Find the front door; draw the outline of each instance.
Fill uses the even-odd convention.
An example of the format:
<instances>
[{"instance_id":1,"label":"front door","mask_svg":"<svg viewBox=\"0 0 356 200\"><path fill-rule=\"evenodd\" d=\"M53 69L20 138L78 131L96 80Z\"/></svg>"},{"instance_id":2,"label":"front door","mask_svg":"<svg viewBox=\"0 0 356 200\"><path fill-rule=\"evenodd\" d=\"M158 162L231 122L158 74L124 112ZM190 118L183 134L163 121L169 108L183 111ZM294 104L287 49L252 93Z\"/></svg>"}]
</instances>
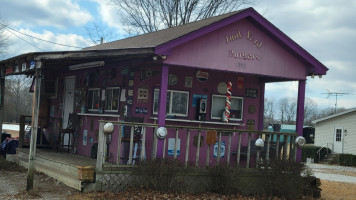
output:
<instances>
[{"instance_id":1,"label":"front door","mask_svg":"<svg viewBox=\"0 0 356 200\"><path fill-rule=\"evenodd\" d=\"M75 83L75 77L71 76L72 77L65 77L64 86L64 103L62 127L63 129L67 128L68 123L69 113L72 113L73 111L74 101Z\"/></svg>"},{"instance_id":2,"label":"front door","mask_svg":"<svg viewBox=\"0 0 356 200\"><path fill-rule=\"evenodd\" d=\"M333 151L336 153L343 153L343 145L344 137L343 139L344 133L343 135L344 130L343 132L343 127L335 127L334 130L334 147Z\"/></svg>"}]
</instances>

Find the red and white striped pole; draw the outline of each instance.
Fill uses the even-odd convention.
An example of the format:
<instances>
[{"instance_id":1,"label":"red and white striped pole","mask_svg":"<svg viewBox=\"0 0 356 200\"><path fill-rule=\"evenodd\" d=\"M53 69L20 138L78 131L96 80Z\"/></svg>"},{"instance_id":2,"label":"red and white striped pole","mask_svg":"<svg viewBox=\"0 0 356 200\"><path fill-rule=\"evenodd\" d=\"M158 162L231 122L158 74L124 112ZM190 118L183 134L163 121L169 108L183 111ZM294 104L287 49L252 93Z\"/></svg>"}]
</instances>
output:
<instances>
[{"instance_id":1,"label":"red and white striped pole","mask_svg":"<svg viewBox=\"0 0 356 200\"><path fill-rule=\"evenodd\" d=\"M231 96L232 84L233 83L229 82L227 84L226 100L225 113L224 118L224 122L227 123L228 123L228 122L230 118L231 101Z\"/></svg>"}]
</instances>

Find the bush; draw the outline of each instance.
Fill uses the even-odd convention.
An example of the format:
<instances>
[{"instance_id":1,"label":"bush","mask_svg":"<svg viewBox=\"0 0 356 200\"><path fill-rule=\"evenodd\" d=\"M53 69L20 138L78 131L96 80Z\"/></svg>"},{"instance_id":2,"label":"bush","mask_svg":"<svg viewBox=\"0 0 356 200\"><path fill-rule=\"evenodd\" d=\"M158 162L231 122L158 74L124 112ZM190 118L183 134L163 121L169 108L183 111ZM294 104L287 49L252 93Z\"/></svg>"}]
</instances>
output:
<instances>
[{"instance_id":1,"label":"bush","mask_svg":"<svg viewBox=\"0 0 356 200\"><path fill-rule=\"evenodd\" d=\"M305 180L301 175L306 171L304 164L291 161L287 160L272 160L270 161L266 161L261 163L259 171L260 171L262 177L261 181L261 185L264 185L264 191L267 195L290 199L299 199L303 196L305 189Z\"/></svg>"},{"instance_id":2,"label":"bush","mask_svg":"<svg viewBox=\"0 0 356 200\"><path fill-rule=\"evenodd\" d=\"M348 154L340 154L339 157L339 164L345 166L356 166L356 155Z\"/></svg>"},{"instance_id":3,"label":"bush","mask_svg":"<svg viewBox=\"0 0 356 200\"><path fill-rule=\"evenodd\" d=\"M147 161L138 165L137 170L137 185L149 189L164 192L173 192L196 193L211 192L226 195L238 194L246 196L276 196L287 199L298 199L305 195L309 196L314 195L314 191L319 191L320 196L320 189L315 184L311 184L310 176L302 176L306 171L304 164L291 161L282 160L266 161L261 163L258 169L250 169L231 167L227 165L213 166L206 168L190 167L186 167L178 161L173 159L156 159L152 161Z\"/></svg>"},{"instance_id":4,"label":"bush","mask_svg":"<svg viewBox=\"0 0 356 200\"><path fill-rule=\"evenodd\" d=\"M320 161L319 158L319 156L317 152L321 147L319 146L311 146L307 145L302 147L302 162L306 162L306 159L309 158L313 158L316 163ZM320 152L320 159L322 159L329 153L331 153L331 150L328 148L323 148Z\"/></svg>"}]
</instances>

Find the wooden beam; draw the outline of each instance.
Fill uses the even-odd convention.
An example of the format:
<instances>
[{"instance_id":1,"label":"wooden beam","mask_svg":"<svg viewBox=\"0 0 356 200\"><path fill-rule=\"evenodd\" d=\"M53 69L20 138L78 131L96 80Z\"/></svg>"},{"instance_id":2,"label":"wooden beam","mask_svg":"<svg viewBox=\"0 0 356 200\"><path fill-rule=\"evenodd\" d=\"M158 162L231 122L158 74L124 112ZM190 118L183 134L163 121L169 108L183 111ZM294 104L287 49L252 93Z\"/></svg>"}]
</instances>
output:
<instances>
[{"instance_id":1,"label":"wooden beam","mask_svg":"<svg viewBox=\"0 0 356 200\"><path fill-rule=\"evenodd\" d=\"M40 98L41 78L41 67L42 63L41 61L37 61L36 66L37 67L35 77L35 86L33 102L32 124L31 129L31 139L30 144L29 161L27 177L27 190L31 190L33 188L33 184L35 165L36 144L38 126L39 110Z\"/></svg>"},{"instance_id":2,"label":"wooden beam","mask_svg":"<svg viewBox=\"0 0 356 200\"><path fill-rule=\"evenodd\" d=\"M1 89L0 94L0 139L2 136L2 127L3 121L4 105L4 99L5 91L4 93L5 87L5 77L1 77L0 84L0 91Z\"/></svg>"}]
</instances>

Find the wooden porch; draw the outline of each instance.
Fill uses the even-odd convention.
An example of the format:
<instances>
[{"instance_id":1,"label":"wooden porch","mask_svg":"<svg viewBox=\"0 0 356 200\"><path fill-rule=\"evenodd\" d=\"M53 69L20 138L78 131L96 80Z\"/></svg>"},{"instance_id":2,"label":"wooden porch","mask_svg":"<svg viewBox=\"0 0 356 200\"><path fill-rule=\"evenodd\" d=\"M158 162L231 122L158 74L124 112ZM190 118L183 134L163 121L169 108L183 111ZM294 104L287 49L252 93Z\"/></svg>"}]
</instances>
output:
<instances>
[{"instance_id":1,"label":"wooden porch","mask_svg":"<svg viewBox=\"0 0 356 200\"><path fill-rule=\"evenodd\" d=\"M41 172L67 185L80 191L90 191L94 190L95 184L95 175L93 181L89 180L81 179L78 168L78 166L90 168L95 169L95 164L96 160L91 158L77 155L69 153L59 152L54 151L47 149L36 149L36 160L35 167L36 171ZM18 148L16 154L8 154L5 158L9 161L15 162L22 166L28 168L29 154L29 148Z\"/></svg>"}]
</instances>

